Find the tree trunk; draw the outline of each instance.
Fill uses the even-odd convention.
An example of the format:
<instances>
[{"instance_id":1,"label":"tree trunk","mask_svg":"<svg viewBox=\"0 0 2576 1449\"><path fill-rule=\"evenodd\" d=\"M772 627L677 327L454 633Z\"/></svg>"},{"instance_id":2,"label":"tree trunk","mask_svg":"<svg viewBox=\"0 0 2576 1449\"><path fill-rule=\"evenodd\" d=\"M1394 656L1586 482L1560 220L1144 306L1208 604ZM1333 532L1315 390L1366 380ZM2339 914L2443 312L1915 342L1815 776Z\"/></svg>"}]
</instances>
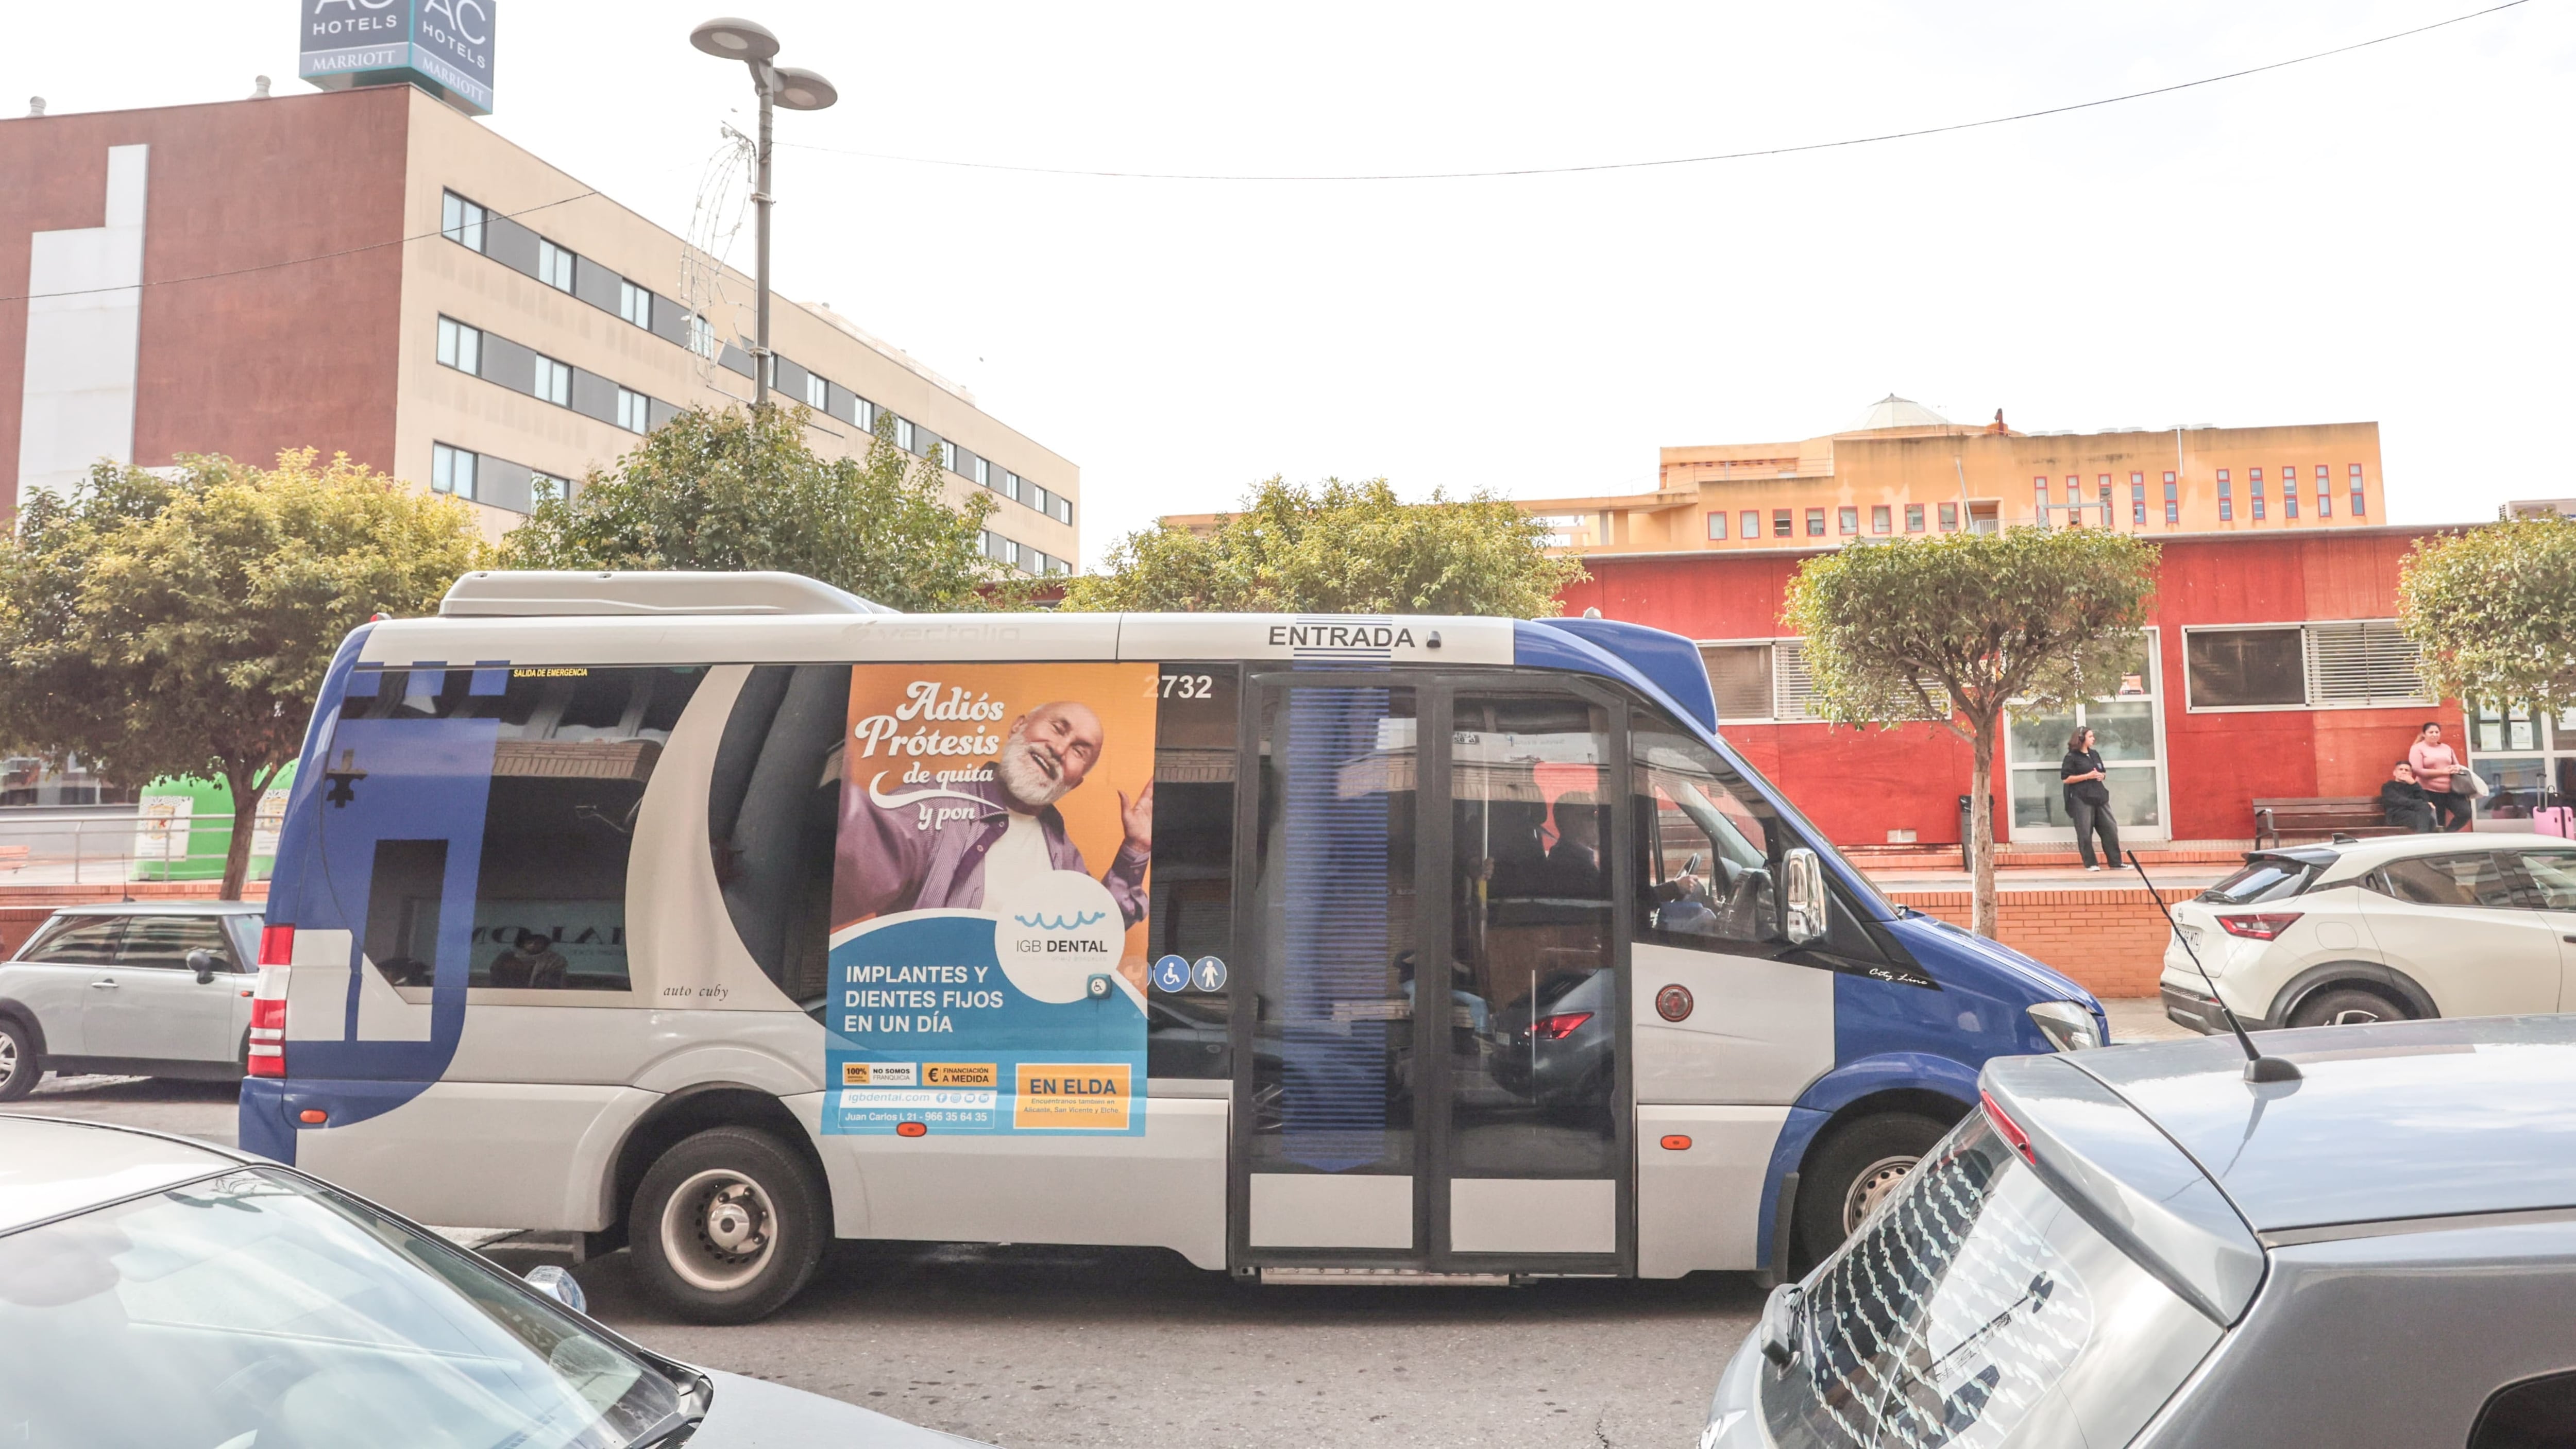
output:
<instances>
[{"instance_id":1,"label":"tree trunk","mask_svg":"<svg viewBox=\"0 0 2576 1449\"><path fill-rule=\"evenodd\" d=\"M1972 928L1976 934L1993 940L1999 933L1999 909L1995 880L1995 844L1992 790L1992 771L1997 720L1987 718L1976 721L1972 744L1973 757L1971 810Z\"/></svg>"},{"instance_id":2,"label":"tree trunk","mask_svg":"<svg viewBox=\"0 0 2576 1449\"><path fill-rule=\"evenodd\" d=\"M226 901L242 900L250 868L252 844L263 783L276 772L227 767L225 777L233 800L233 816L219 898Z\"/></svg>"}]
</instances>

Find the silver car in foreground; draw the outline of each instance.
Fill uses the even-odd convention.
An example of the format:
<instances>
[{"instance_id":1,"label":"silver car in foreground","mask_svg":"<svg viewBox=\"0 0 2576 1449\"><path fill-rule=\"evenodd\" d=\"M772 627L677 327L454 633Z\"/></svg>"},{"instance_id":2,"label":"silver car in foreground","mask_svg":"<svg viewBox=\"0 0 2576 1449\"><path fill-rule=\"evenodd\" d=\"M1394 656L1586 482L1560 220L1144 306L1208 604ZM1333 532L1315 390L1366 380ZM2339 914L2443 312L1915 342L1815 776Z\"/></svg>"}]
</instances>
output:
<instances>
[{"instance_id":1,"label":"silver car in foreground","mask_svg":"<svg viewBox=\"0 0 2576 1449\"><path fill-rule=\"evenodd\" d=\"M1983 1110L1969 1114L1847 1244L1801 1282L1776 1289L1760 1323L1722 1373L1702 1447L1991 1446L2456 1446L2527 1449L2576 1443L2576 1017L2534 1015L2263 1033L2262 1050L2297 1067L2295 1080L2252 1081L2237 1039L2219 1037L1989 1062Z\"/></svg>"},{"instance_id":2,"label":"silver car in foreground","mask_svg":"<svg viewBox=\"0 0 2576 1449\"><path fill-rule=\"evenodd\" d=\"M937 1449L971 1442L778 1385L685 1366L645 1350L566 1306L579 1289L542 1267L526 1282L418 1227L291 1169L178 1138L91 1123L0 1115L0 1445L30 1449L339 1449L376 1444L445 1449L638 1449L686 1444L692 1449Z\"/></svg>"}]
</instances>

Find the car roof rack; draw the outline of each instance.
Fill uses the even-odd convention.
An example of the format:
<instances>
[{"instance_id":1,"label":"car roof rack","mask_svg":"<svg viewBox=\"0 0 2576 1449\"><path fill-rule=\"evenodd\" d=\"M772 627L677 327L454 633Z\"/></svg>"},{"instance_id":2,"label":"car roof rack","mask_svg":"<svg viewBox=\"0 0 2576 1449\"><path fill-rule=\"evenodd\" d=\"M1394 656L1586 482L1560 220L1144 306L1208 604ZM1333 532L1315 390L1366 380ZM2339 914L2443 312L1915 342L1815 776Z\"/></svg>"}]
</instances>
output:
<instances>
[{"instance_id":1,"label":"car roof rack","mask_svg":"<svg viewBox=\"0 0 2576 1449\"><path fill-rule=\"evenodd\" d=\"M2346 832L2336 831L2330 837L2330 843L2341 845L2355 844L2360 843L2359 838Z\"/></svg>"},{"instance_id":2,"label":"car roof rack","mask_svg":"<svg viewBox=\"0 0 2576 1449\"><path fill-rule=\"evenodd\" d=\"M534 571L486 570L462 575L442 599L439 612L445 618L696 615L766 616L835 614L884 615L899 612L807 577L783 572L621 571Z\"/></svg>"}]
</instances>

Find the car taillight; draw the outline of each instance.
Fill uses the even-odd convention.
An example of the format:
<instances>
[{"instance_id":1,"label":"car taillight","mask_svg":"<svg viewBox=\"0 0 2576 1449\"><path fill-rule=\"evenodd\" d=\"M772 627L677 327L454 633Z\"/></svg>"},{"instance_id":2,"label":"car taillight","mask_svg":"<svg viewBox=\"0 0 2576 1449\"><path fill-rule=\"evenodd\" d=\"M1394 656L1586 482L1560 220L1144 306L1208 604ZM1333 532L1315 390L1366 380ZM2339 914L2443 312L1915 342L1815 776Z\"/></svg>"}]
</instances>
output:
<instances>
[{"instance_id":1,"label":"car taillight","mask_svg":"<svg viewBox=\"0 0 2576 1449\"><path fill-rule=\"evenodd\" d=\"M1553 1015L1537 1018L1533 1024L1532 1034L1536 1039L1550 1041L1563 1040L1590 1019L1593 1014L1588 1012Z\"/></svg>"},{"instance_id":2,"label":"car taillight","mask_svg":"<svg viewBox=\"0 0 2576 1449\"><path fill-rule=\"evenodd\" d=\"M2215 919L2228 934L2242 938L2270 941L2275 939L2299 919L2302 913L2256 913L2239 915L2218 914Z\"/></svg>"},{"instance_id":3,"label":"car taillight","mask_svg":"<svg viewBox=\"0 0 2576 1449\"><path fill-rule=\"evenodd\" d=\"M285 963L268 961L273 943L282 931L287 949L291 953L292 927L273 927L263 933L262 961L252 1005L249 1034L247 1069L250 1076L280 1078L286 1077L284 1046L290 969Z\"/></svg>"},{"instance_id":4,"label":"car taillight","mask_svg":"<svg viewBox=\"0 0 2576 1449\"><path fill-rule=\"evenodd\" d=\"M265 926L261 934L258 964L262 966L290 966L292 962L295 928L289 924Z\"/></svg>"},{"instance_id":5,"label":"car taillight","mask_svg":"<svg viewBox=\"0 0 2576 1449\"><path fill-rule=\"evenodd\" d=\"M1990 1094L1981 1092L1982 1108L1995 1129L2028 1163L2036 1164L2035 1151L2027 1134L2000 1106Z\"/></svg>"}]
</instances>

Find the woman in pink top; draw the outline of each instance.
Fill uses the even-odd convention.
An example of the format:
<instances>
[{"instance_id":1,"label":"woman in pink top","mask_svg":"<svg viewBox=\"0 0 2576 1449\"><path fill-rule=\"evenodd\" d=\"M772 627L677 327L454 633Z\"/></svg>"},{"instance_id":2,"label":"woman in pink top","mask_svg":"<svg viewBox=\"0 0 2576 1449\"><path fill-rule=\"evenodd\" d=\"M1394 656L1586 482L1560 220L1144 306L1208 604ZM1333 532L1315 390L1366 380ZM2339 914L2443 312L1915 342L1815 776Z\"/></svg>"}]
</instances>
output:
<instances>
[{"instance_id":1,"label":"woman in pink top","mask_svg":"<svg viewBox=\"0 0 2576 1449\"><path fill-rule=\"evenodd\" d=\"M2442 742L2442 726L2437 722L2423 723L2418 738L2409 748L2408 760L2428 802L2439 816L2439 828L2447 832L2467 829L2471 816L2472 793L2455 778L2466 773L2452 748Z\"/></svg>"}]
</instances>

